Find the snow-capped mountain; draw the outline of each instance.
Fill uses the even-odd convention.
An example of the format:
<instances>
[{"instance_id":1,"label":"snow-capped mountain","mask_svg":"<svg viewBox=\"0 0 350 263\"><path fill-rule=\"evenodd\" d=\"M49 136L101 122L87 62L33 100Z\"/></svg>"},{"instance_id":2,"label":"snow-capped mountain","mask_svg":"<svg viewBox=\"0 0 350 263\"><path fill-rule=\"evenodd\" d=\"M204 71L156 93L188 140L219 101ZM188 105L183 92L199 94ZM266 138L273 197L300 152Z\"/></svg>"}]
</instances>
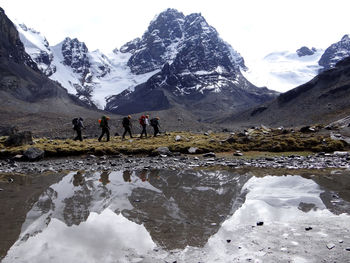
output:
<instances>
[{"instance_id":1,"label":"snow-capped mountain","mask_svg":"<svg viewBox=\"0 0 350 263\"><path fill-rule=\"evenodd\" d=\"M321 57L318 63L322 67L322 71L325 70L332 68L336 65L336 63L345 58L350 56L350 35L344 35L340 41L333 44L325 50L324 54Z\"/></svg>"},{"instance_id":2,"label":"snow-capped mountain","mask_svg":"<svg viewBox=\"0 0 350 263\"><path fill-rule=\"evenodd\" d=\"M119 93L126 89L132 90L135 86L146 81L150 76L157 72L152 72L137 75L132 73L127 63L132 54L127 52L121 53L116 50L107 56L97 50L90 52L85 44L77 39L66 38L60 43L51 47L44 36L38 32L21 24L17 24L17 30L19 31L21 40L24 44L26 51L38 65L39 69L51 79L59 82L70 93L75 95L81 100L102 109L104 108L108 97Z\"/></svg>"},{"instance_id":3,"label":"snow-capped mountain","mask_svg":"<svg viewBox=\"0 0 350 263\"><path fill-rule=\"evenodd\" d=\"M18 30L27 51L38 65L41 71L52 79L57 81L71 93L91 105L117 113L127 113L154 110L166 109L172 106L174 101L179 104L187 104L183 101L184 97L199 103L203 106L196 105L195 109L208 108L205 103L211 103L210 112L215 112L216 107L223 111L230 110L240 110L265 101L275 97L277 93L266 89L257 88L246 80L239 70L246 70L243 57L227 43L222 40L215 29L209 25L200 14L191 14L187 16L174 9L168 9L154 18L143 36L127 43L107 56L97 50L90 52L85 44L77 39L68 38L55 46L50 46L47 40L38 32L23 25L18 25ZM140 101L145 105L135 105L132 98L139 95L140 87L146 87L145 92L152 90L156 87L160 89L156 96L150 96ZM164 92L175 98L163 97ZM193 106L192 101L189 106Z\"/></svg>"},{"instance_id":4,"label":"snow-capped mountain","mask_svg":"<svg viewBox=\"0 0 350 263\"><path fill-rule=\"evenodd\" d=\"M287 51L275 52L269 54L263 58L256 58L251 61L247 61L247 63L249 70L243 73L246 78L254 84L268 87L270 89L277 90L281 92L287 91L295 87L305 83L315 77L321 67L318 65L318 61L323 53L323 50L314 48L310 49L306 47L303 47L294 52Z\"/></svg>"},{"instance_id":5,"label":"snow-capped mountain","mask_svg":"<svg viewBox=\"0 0 350 263\"><path fill-rule=\"evenodd\" d=\"M240 70L245 70L244 60L238 52L220 38L216 30L208 24L201 14L191 14L186 16L174 9L168 9L155 17L142 37L134 40L122 46L121 52L127 51L133 53L127 64L133 73L140 74L161 69L159 73L155 74L145 83L136 87L134 92L124 92L109 99L106 108L110 111L123 114L144 111L166 109L176 104L184 106L192 111L206 111L205 116L227 110L235 111L240 110L273 98L278 93L265 89L257 88L244 78Z\"/></svg>"}]
</instances>

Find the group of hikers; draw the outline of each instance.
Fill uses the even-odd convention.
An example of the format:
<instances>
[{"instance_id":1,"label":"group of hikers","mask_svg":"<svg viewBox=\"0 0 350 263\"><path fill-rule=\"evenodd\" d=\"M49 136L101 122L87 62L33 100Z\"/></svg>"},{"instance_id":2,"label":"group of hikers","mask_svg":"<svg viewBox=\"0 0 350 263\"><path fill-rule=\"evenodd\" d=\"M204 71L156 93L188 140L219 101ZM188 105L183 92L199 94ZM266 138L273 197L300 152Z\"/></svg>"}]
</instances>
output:
<instances>
[{"instance_id":1,"label":"group of hikers","mask_svg":"<svg viewBox=\"0 0 350 263\"><path fill-rule=\"evenodd\" d=\"M144 135L147 139L147 126L152 126L154 131L154 138L160 133L159 128L160 128L159 121L159 117L154 117L156 118L149 119L149 115L142 115L139 119L139 123L142 129L140 137L142 139ZM110 118L104 115L98 120L100 128L102 129L101 134L98 139L99 143L106 134L106 141L110 141L110 129L109 122ZM73 128L77 135L73 140L78 140L83 141L82 135L82 131L85 127L82 121L84 121L82 117L77 117L72 120ZM122 140L124 140L127 133L129 133L131 139L133 138L131 130L132 125L131 120L131 115L127 115L129 116L122 118L122 125L124 129L124 132L122 136ZM114 134L117 136L119 133Z\"/></svg>"}]
</instances>

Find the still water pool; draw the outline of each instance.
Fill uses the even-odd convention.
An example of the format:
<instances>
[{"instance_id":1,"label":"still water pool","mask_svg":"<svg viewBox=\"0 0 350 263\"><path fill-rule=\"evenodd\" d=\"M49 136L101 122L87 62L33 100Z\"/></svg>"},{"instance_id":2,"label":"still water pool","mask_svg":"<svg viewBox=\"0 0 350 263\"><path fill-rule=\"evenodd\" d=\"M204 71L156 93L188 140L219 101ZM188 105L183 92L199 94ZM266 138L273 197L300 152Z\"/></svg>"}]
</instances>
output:
<instances>
[{"instance_id":1,"label":"still water pool","mask_svg":"<svg viewBox=\"0 0 350 263\"><path fill-rule=\"evenodd\" d=\"M95 172L75 171L68 174L44 191L26 216L18 239L8 252L2 262L335 262L350 262L350 223L350 172L342 170L334 171L299 171L278 173L272 170L261 170L247 169L245 170L187 170L175 171L169 170L107 171Z\"/></svg>"}]
</instances>

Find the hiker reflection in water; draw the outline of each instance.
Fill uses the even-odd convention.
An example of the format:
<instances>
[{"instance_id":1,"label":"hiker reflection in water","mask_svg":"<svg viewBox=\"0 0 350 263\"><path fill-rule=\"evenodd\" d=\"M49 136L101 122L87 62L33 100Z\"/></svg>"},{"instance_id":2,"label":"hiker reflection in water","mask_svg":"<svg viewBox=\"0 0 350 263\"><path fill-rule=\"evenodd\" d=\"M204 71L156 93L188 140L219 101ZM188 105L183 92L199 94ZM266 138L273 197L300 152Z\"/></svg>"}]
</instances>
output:
<instances>
[{"instance_id":1,"label":"hiker reflection in water","mask_svg":"<svg viewBox=\"0 0 350 263\"><path fill-rule=\"evenodd\" d=\"M75 175L74 173L73 180L73 184L75 187L83 185L84 181L83 173L82 171L78 171Z\"/></svg>"},{"instance_id":2,"label":"hiker reflection in water","mask_svg":"<svg viewBox=\"0 0 350 263\"><path fill-rule=\"evenodd\" d=\"M103 185L105 185L109 183L110 182L109 177L109 173L107 171L103 171L100 176L99 182L102 182Z\"/></svg>"},{"instance_id":3,"label":"hiker reflection in water","mask_svg":"<svg viewBox=\"0 0 350 263\"><path fill-rule=\"evenodd\" d=\"M142 181L143 182L149 181L149 177L147 173L147 170L144 169L142 170L138 173L138 176Z\"/></svg>"},{"instance_id":4,"label":"hiker reflection in water","mask_svg":"<svg viewBox=\"0 0 350 263\"><path fill-rule=\"evenodd\" d=\"M131 182L131 176L132 172L128 170L124 170L126 171L123 171L123 178L125 182Z\"/></svg>"}]
</instances>

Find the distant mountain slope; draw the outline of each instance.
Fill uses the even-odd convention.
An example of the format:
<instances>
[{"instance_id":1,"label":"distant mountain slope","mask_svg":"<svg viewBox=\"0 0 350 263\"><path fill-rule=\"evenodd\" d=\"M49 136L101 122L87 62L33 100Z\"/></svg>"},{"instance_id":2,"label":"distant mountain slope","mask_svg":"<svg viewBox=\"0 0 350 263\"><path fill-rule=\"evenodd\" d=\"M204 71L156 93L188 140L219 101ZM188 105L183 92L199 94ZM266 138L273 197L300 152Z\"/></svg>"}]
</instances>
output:
<instances>
[{"instance_id":1,"label":"distant mountain slope","mask_svg":"<svg viewBox=\"0 0 350 263\"><path fill-rule=\"evenodd\" d=\"M302 125L320 123L328 123L332 121L337 120L350 114L350 56L336 64L334 68L323 72L310 81L298 87L280 95L280 96L271 102L259 106L238 115L232 115L231 117L222 119L222 123L232 123L244 125L258 125L263 124L273 126L283 125L288 126Z\"/></svg>"},{"instance_id":2,"label":"distant mountain slope","mask_svg":"<svg viewBox=\"0 0 350 263\"><path fill-rule=\"evenodd\" d=\"M146 82L136 87L134 91L127 91L109 98L105 110L122 114L152 110L167 109L177 105L197 114L201 120L227 111L236 112L242 110L274 98L278 93L264 88L257 88L244 78L240 70L246 68L242 57L228 44L221 39L215 29L209 25L200 14L191 14L186 16L174 9L168 9L157 16L151 23L141 39L136 39L128 43L121 48L121 52L127 51L133 54L127 63L135 74L143 74L147 72L162 69L159 73L154 75Z\"/></svg>"}]
</instances>

